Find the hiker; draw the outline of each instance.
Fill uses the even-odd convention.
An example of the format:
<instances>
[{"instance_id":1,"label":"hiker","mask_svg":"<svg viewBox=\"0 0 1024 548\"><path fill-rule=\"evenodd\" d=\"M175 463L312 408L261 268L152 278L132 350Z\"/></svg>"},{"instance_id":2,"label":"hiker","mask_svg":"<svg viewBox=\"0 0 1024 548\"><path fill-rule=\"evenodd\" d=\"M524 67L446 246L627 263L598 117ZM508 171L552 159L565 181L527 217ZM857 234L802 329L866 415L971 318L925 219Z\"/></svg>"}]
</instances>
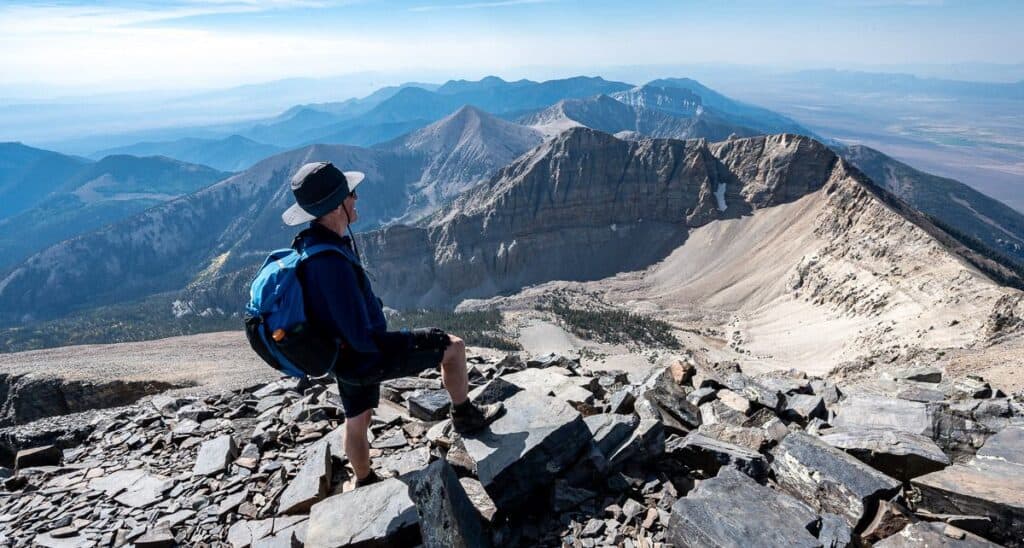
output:
<instances>
[{"instance_id":1,"label":"hiker","mask_svg":"<svg viewBox=\"0 0 1024 548\"><path fill-rule=\"evenodd\" d=\"M369 279L364 271L350 227L358 218L356 188L364 178L363 172L343 172L328 162L305 163L293 176L290 186L297 202L281 215L285 223L294 226L309 222L309 226L295 237L292 247L299 251L311 245L332 244L341 251L319 253L304 260L297 272L302 289L306 316L311 327L340 342L341 348L333 368L338 384L346 421L344 442L346 455L354 470L356 488L380 480L371 468L368 434L373 409L379 405L381 381L417 374L440 365L443 383L452 400L451 419L455 432L466 433L481 429L498 417L503 410L502 404L477 406L468 399L468 378L464 341L437 328L396 331L388 331L381 301L374 295Z\"/></svg>"}]
</instances>

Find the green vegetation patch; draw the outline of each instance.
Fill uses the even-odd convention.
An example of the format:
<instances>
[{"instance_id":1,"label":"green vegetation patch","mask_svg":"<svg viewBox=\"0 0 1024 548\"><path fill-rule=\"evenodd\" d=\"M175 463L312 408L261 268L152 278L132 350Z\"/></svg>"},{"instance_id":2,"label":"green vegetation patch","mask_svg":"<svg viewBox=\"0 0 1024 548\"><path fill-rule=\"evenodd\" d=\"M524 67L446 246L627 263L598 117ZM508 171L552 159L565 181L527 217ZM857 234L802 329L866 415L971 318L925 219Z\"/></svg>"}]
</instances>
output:
<instances>
[{"instance_id":1,"label":"green vegetation patch","mask_svg":"<svg viewBox=\"0 0 1024 548\"><path fill-rule=\"evenodd\" d=\"M0 328L0 352L12 352L84 344L105 344L149 340L214 331L241 330L243 326L241 318L213 312L207 315L187 314L176 318L172 313L172 303L170 298L165 296L154 296L141 301L97 308L73 313L63 318L21 326Z\"/></svg>"},{"instance_id":2,"label":"green vegetation patch","mask_svg":"<svg viewBox=\"0 0 1024 548\"><path fill-rule=\"evenodd\" d=\"M457 312L434 310L411 310L392 313L388 317L388 326L390 330L436 327L463 338L467 345L491 348L506 351L515 351L522 350L521 346L506 334L500 311L496 310Z\"/></svg>"},{"instance_id":3,"label":"green vegetation patch","mask_svg":"<svg viewBox=\"0 0 1024 548\"><path fill-rule=\"evenodd\" d=\"M548 303L540 307L540 310L550 312L560 317L574 334L582 338L613 344L636 344L644 346L672 349L682 348L682 344L674 334L672 325L664 321L614 308L602 309L589 309L575 308L563 297L558 296L552 298Z\"/></svg>"}]
</instances>

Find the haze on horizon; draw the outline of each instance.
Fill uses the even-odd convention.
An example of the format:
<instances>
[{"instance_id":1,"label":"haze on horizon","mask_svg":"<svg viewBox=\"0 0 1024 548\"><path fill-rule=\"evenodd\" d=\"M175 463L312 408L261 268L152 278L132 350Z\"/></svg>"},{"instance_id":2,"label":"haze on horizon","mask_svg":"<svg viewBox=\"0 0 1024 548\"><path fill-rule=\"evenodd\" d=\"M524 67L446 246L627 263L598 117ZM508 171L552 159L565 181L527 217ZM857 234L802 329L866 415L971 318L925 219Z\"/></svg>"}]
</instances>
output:
<instances>
[{"instance_id":1,"label":"haze on horizon","mask_svg":"<svg viewBox=\"0 0 1024 548\"><path fill-rule=\"evenodd\" d=\"M0 8L0 97L30 97L151 90L210 89L296 77L320 77L363 72L390 74L397 80L432 74L473 78L495 73L507 78L545 78L592 68L692 64L757 66L788 69L895 67L945 67L933 75L955 77L957 65L983 64L998 78L1000 65L1020 65L1024 60L1024 5L1010 0L827 0L767 1L651 0L627 3L606 0L170 0L30 1L12 0Z\"/></svg>"}]
</instances>

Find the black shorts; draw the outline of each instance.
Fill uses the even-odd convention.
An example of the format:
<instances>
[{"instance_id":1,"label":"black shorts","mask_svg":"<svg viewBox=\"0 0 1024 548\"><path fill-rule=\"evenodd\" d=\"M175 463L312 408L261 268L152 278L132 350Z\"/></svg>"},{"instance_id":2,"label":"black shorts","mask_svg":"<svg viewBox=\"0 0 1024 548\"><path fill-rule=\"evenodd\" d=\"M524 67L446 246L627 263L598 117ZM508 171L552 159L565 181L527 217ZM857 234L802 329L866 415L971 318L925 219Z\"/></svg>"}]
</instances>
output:
<instances>
[{"instance_id":1,"label":"black shorts","mask_svg":"<svg viewBox=\"0 0 1024 548\"><path fill-rule=\"evenodd\" d=\"M380 382L387 380L416 375L425 370L436 368L440 365L444 353L450 343L448 336L444 331L434 328L412 329L412 347L390 348L384 347L380 348L382 356L377 365L377 370L372 373L355 377L349 376L340 371L336 372L344 414L349 419L378 406L380 399Z\"/></svg>"}]
</instances>

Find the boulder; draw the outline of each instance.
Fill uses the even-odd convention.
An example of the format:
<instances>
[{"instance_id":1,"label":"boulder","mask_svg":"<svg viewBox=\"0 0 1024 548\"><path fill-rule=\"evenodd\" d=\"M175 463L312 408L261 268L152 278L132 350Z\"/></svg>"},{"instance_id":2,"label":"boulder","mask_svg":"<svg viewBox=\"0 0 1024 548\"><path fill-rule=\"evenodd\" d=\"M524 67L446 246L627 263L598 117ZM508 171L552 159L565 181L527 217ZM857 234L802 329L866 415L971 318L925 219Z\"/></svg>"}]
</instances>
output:
<instances>
[{"instance_id":1,"label":"boulder","mask_svg":"<svg viewBox=\"0 0 1024 548\"><path fill-rule=\"evenodd\" d=\"M892 374L892 378L901 381L907 381L936 384L941 382L943 374L942 370L931 366L912 366L907 368L899 369Z\"/></svg>"},{"instance_id":2,"label":"boulder","mask_svg":"<svg viewBox=\"0 0 1024 548\"><path fill-rule=\"evenodd\" d=\"M1014 426L1005 429L989 438L973 459L962 465L958 464L914 479L911 483L920 491L921 500L917 507L938 513L984 516L993 522L992 539L999 542L1020 544L1024 536L1024 427Z\"/></svg>"},{"instance_id":3,"label":"boulder","mask_svg":"<svg viewBox=\"0 0 1024 548\"><path fill-rule=\"evenodd\" d=\"M448 392L443 389L428 389L424 390L415 390L407 399L407 403L410 414L414 417L418 419L431 422L441 420L447 416L451 406L451 401Z\"/></svg>"},{"instance_id":4,"label":"boulder","mask_svg":"<svg viewBox=\"0 0 1024 548\"><path fill-rule=\"evenodd\" d=\"M767 444L769 439L767 434L764 429L758 428L732 425L724 423L719 423L715 424L703 424L698 428L697 432L709 437L725 442L737 445L755 451L760 452Z\"/></svg>"},{"instance_id":5,"label":"boulder","mask_svg":"<svg viewBox=\"0 0 1024 548\"><path fill-rule=\"evenodd\" d=\"M310 512L305 541L306 545L321 548L414 546L421 542L416 506L410 497L408 485L399 479L392 478L341 494L330 497L313 505Z\"/></svg>"},{"instance_id":6,"label":"boulder","mask_svg":"<svg viewBox=\"0 0 1024 548\"><path fill-rule=\"evenodd\" d=\"M827 412L824 400L821 396L802 394L795 394L786 397L784 415L791 420L797 421L801 423L806 423L814 418L825 420L827 417Z\"/></svg>"},{"instance_id":7,"label":"boulder","mask_svg":"<svg viewBox=\"0 0 1024 548\"><path fill-rule=\"evenodd\" d=\"M325 443L320 443L308 454L307 459L298 473L287 485L279 500L279 514L293 514L307 512L312 505L323 498L330 488L331 475L331 458L329 446Z\"/></svg>"},{"instance_id":8,"label":"boulder","mask_svg":"<svg viewBox=\"0 0 1024 548\"><path fill-rule=\"evenodd\" d=\"M632 434L639 424L639 419L636 415L606 414L599 414L583 418L596 446L606 457L610 456L619 445Z\"/></svg>"},{"instance_id":9,"label":"boulder","mask_svg":"<svg viewBox=\"0 0 1024 548\"><path fill-rule=\"evenodd\" d=\"M936 522L919 522L908 526L898 533L873 545L877 548L918 548L922 547L933 548L996 548L998 545L963 530L947 524Z\"/></svg>"},{"instance_id":10,"label":"boulder","mask_svg":"<svg viewBox=\"0 0 1024 548\"><path fill-rule=\"evenodd\" d=\"M428 548L469 548L490 546L490 539L482 524L481 517L474 506L452 468L445 460L436 460L421 473L414 475L410 481L410 493L418 514L423 547Z\"/></svg>"},{"instance_id":11,"label":"boulder","mask_svg":"<svg viewBox=\"0 0 1024 548\"><path fill-rule=\"evenodd\" d=\"M503 401L518 392L522 390L522 388L500 377L496 377L485 384L471 391L469 394L470 399L474 402L481 405L487 405Z\"/></svg>"},{"instance_id":12,"label":"boulder","mask_svg":"<svg viewBox=\"0 0 1024 548\"><path fill-rule=\"evenodd\" d=\"M32 467L45 466L55 466L61 464L62 458L62 451L57 447L53 445L47 445L18 451L15 458L15 468L19 470Z\"/></svg>"},{"instance_id":13,"label":"boulder","mask_svg":"<svg viewBox=\"0 0 1024 548\"><path fill-rule=\"evenodd\" d=\"M699 406L700 420L700 424L729 424L737 426L745 424L748 417L744 414L738 411L717 399L703 404Z\"/></svg>"},{"instance_id":14,"label":"boulder","mask_svg":"<svg viewBox=\"0 0 1024 548\"><path fill-rule=\"evenodd\" d=\"M842 517L832 513L823 513L821 518L818 535L818 539L822 544L823 548L846 548L853 545L853 531Z\"/></svg>"},{"instance_id":15,"label":"boulder","mask_svg":"<svg viewBox=\"0 0 1024 548\"><path fill-rule=\"evenodd\" d=\"M700 410L686 398L691 390L676 383L670 367L653 372L638 388L638 398L646 399L658 413L665 425L682 432L695 428L701 424Z\"/></svg>"},{"instance_id":16,"label":"boulder","mask_svg":"<svg viewBox=\"0 0 1024 548\"><path fill-rule=\"evenodd\" d=\"M899 532L908 525L917 521L904 506L898 503L883 500L878 502L878 507L873 518L866 525L860 535L863 542L872 544Z\"/></svg>"},{"instance_id":17,"label":"boulder","mask_svg":"<svg viewBox=\"0 0 1024 548\"><path fill-rule=\"evenodd\" d=\"M666 443L666 452L676 457L689 467L698 469L714 477L722 466L733 466L756 480L763 480L767 475L768 465L763 455L754 450L706 436L695 431L682 438L676 438Z\"/></svg>"},{"instance_id":18,"label":"boulder","mask_svg":"<svg viewBox=\"0 0 1024 548\"><path fill-rule=\"evenodd\" d=\"M935 413L926 403L876 396L851 396L840 402L833 410L836 416L830 423L835 427L852 427L890 429L896 429L933 438L935 429Z\"/></svg>"},{"instance_id":19,"label":"boulder","mask_svg":"<svg viewBox=\"0 0 1024 548\"><path fill-rule=\"evenodd\" d=\"M226 471L228 466L237 455L237 449L232 435L226 434L204 442L200 447L192 473L198 476L206 476L215 475Z\"/></svg>"},{"instance_id":20,"label":"boulder","mask_svg":"<svg viewBox=\"0 0 1024 548\"><path fill-rule=\"evenodd\" d=\"M465 455L478 478L499 509L515 507L529 502L529 495L539 488L552 484L556 475L574 461L591 439L590 432L579 413L565 402L525 389L505 401L506 412L483 431L463 436L456 444ZM529 369L524 372L546 370Z\"/></svg>"},{"instance_id":21,"label":"boulder","mask_svg":"<svg viewBox=\"0 0 1024 548\"><path fill-rule=\"evenodd\" d=\"M870 519L872 510L879 500L891 498L900 491L900 482L872 468L848 454L825 443L817 437L798 431L787 435L772 452L774 458L771 468L779 485L789 493L821 512L831 512L842 516L850 527L856 529L862 520Z\"/></svg>"},{"instance_id":22,"label":"boulder","mask_svg":"<svg viewBox=\"0 0 1024 548\"><path fill-rule=\"evenodd\" d=\"M944 468L950 464L950 460L932 440L924 436L900 430L851 427L853 428L833 428L825 431L820 438L828 444L843 450L875 468L892 477L905 481Z\"/></svg>"},{"instance_id":23,"label":"boulder","mask_svg":"<svg viewBox=\"0 0 1024 548\"><path fill-rule=\"evenodd\" d=\"M817 514L805 504L789 496L759 484L735 468L723 467L716 477L702 482L684 498L680 498L673 504L665 539L676 546L701 547L741 547L752 546L789 548L822 546L809 530L818 520Z\"/></svg>"}]
</instances>

